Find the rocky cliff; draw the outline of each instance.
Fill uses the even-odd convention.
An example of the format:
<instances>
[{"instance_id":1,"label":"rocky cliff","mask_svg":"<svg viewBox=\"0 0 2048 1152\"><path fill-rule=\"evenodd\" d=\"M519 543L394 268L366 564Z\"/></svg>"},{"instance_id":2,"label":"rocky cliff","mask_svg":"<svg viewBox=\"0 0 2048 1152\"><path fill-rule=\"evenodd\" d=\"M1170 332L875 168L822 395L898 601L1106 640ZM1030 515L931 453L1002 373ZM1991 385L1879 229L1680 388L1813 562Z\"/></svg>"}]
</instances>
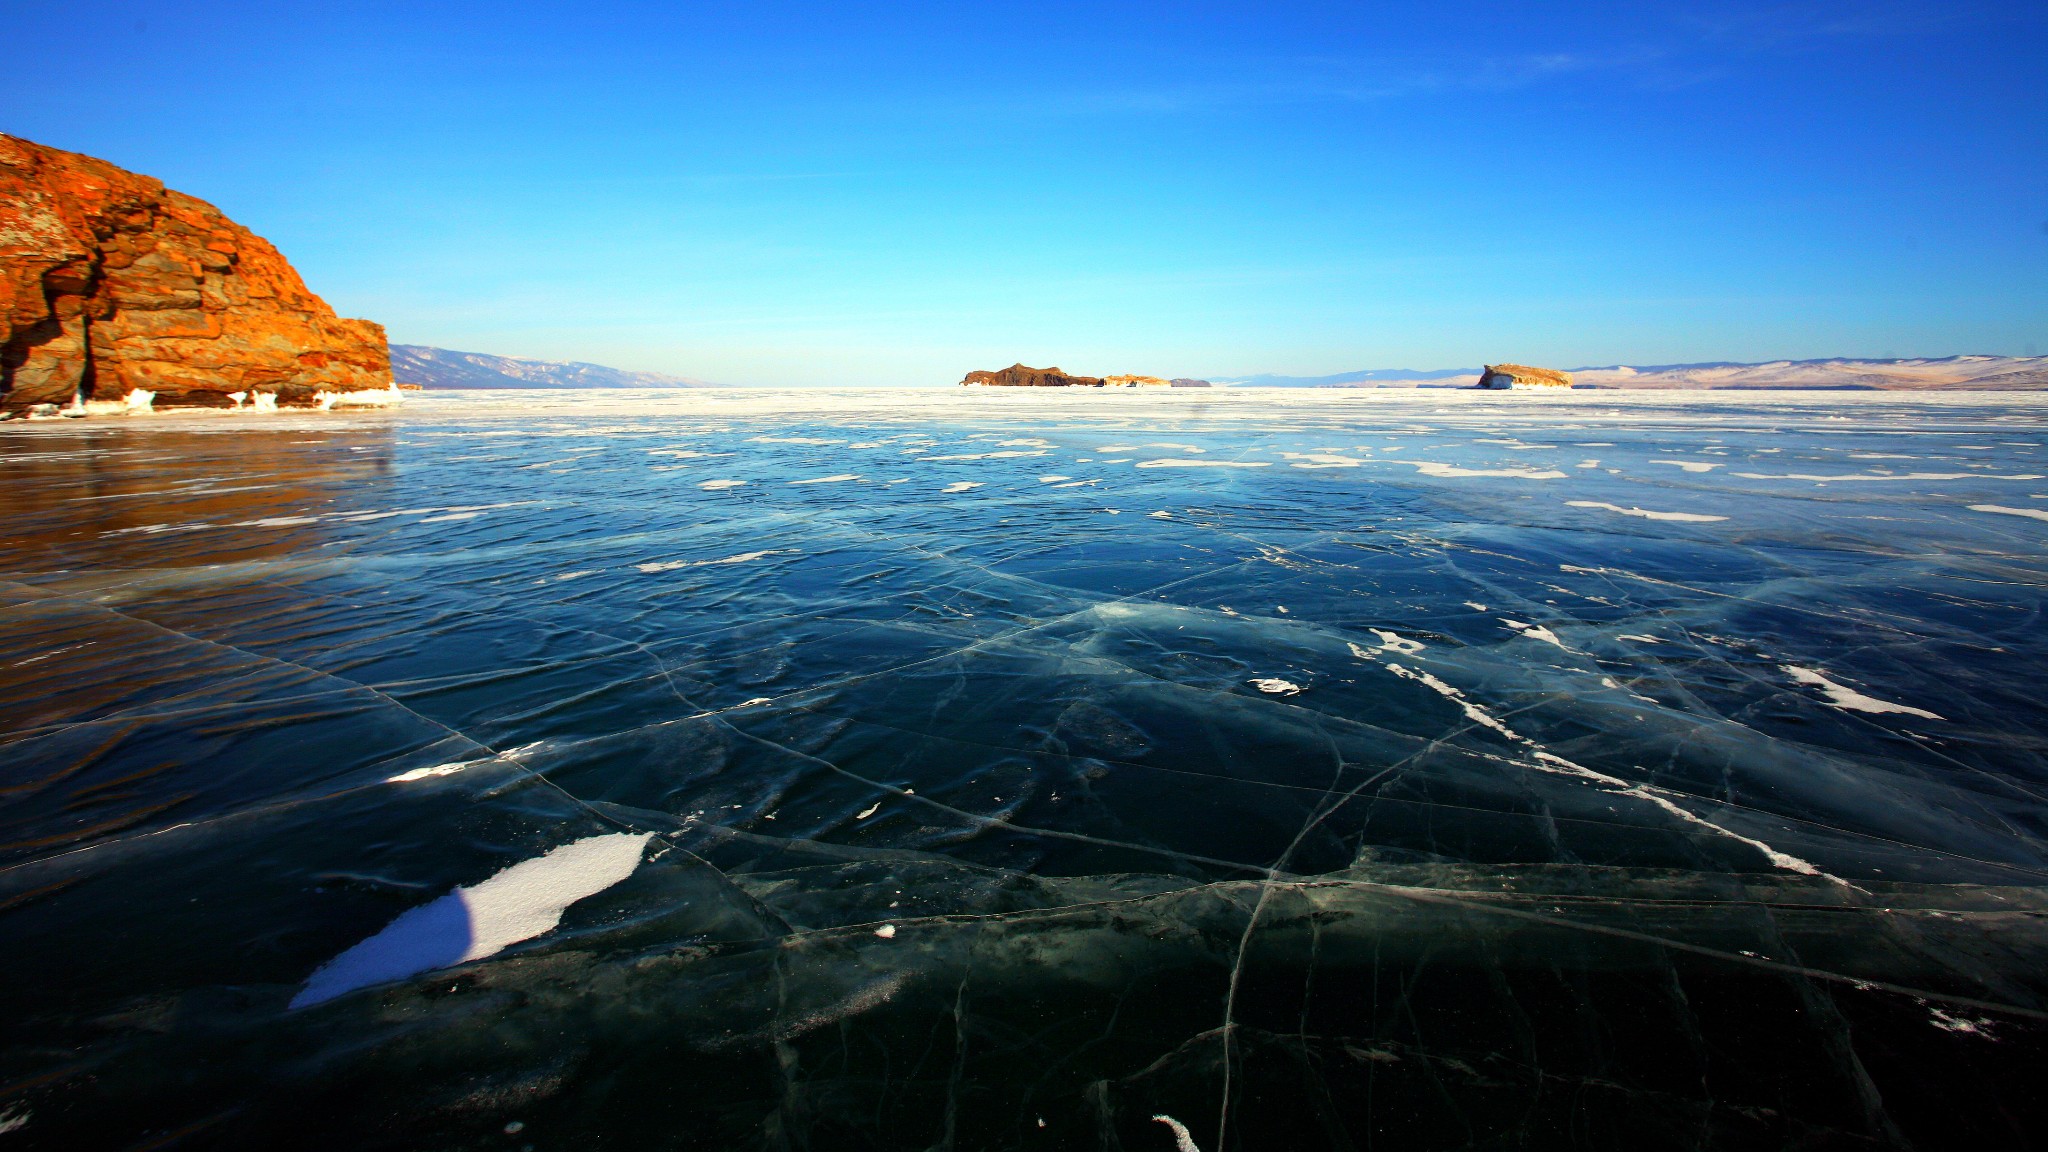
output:
<instances>
[{"instance_id":1,"label":"rocky cliff","mask_svg":"<svg viewBox=\"0 0 2048 1152\"><path fill-rule=\"evenodd\" d=\"M19 410L38 403L121 400L137 390L153 394L157 405L231 406L235 392L288 405L315 404L328 395L392 387L385 331L372 321L340 318L302 280L275 248L207 203L100 160L0 134L0 410Z\"/></svg>"}]
</instances>

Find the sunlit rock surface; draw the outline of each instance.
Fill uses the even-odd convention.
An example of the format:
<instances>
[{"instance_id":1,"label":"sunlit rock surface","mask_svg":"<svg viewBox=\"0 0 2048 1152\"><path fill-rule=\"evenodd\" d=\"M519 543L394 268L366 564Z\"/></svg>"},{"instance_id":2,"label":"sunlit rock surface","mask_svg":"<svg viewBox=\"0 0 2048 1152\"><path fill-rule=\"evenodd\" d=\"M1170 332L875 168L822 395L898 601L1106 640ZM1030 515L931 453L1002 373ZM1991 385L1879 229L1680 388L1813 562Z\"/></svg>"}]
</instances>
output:
<instances>
[{"instance_id":1,"label":"sunlit rock surface","mask_svg":"<svg viewBox=\"0 0 2048 1152\"><path fill-rule=\"evenodd\" d=\"M289 406L317 404L319 395L390 389L392 382L384 329L371 321L339 318L300 278L276 248L204 202L98 159L0 134L0 410L21 411L39 403L120 402L140 390L153 394L156 406L231 406L228 393L264 393Z\"/></svg>"},{"instance_id":2,"label":"sunlit rock surface","mask_svg":"<svg viewBox=\"0 0 2048 1152\"><path fill-rule=\"evenodd\" d=\"M418 1148L1366 1148L2009 1148L2043 1132L2048 642L2048 471L2042 399L1183 392L1025 395L947 390L923 393L430 394L407 411L0 424L0 713L0 1135L28 1147Z\"/></svg>"},{"instance_id":3,"label":"sunlit rock surface","mask_svg":"<svg viewBox=\"0 0 2048 1152\"><path fill-rule=\"evenodd\" d=\"M970 371L963 378L961 385L1017 387L1102 387L1106 383L1103 378L1067 374L1057 367L1034 369L1018 363L1008 368L997 371Z\"/></svg>"},{"instance_id":4,"label":"sunlit rock surface","mask_svg":"<svg viewBox=\"0 0 2048 1152\"><path fill-rule=\"evenodd\" d=\"M1569 389L1574 379L1569 373L1554 370L1514 364L1487 365L1481 372L1477 387L1484 389L1517 389L1548 388Z\"/></svg>"}]
</instances>

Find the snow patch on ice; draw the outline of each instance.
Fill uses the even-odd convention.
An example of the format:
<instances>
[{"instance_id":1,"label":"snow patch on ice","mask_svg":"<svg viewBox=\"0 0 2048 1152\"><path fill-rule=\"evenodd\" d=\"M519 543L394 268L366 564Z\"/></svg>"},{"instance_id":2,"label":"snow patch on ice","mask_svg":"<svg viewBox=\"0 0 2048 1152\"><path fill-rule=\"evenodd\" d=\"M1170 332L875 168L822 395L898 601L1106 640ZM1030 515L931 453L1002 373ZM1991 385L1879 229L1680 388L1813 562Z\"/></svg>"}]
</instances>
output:
<instances>
[{"instance_id":1,"label":"snow patch on ice","mask_svg":"<svg viewBox=\"0 0 2048 1152\"><path fill-rule=\"evenodd\" d=\"M653 562L634 565L642 573L656 573L694 567L746 563L772 555L788 553L798 551L793 549L770 549L748 552L711 560Z\"/></svg>"},{"instance_id":2,"label":"snow patch on ice","mask_svg":"<svg viewBox=\"0 0 2048 1152\"><path fill-rule=\"evenodd\" d=\"M1360 466L1365 462L1357 458L1327 453L1297 453L1284 451L1278 454L1284 458L1297 461L1290 466L1303 469L1348 468Z\"/></svg>"},{"instance_id":3,"label":"snow patch on ice","mask_svg":"<svg viewBox=\"0 0 2048 1152\"><path fill-rule=\"evenodd\" d=\"M1154 468L1220 467L1227 468L1260 468L1273 466L1271 461L1247 461L1197 460L1178 458L1162 458L1137 463L1134 467L1147 469Z\"/></svg>"},{"instance_id":4,"label":"snow patch on ice","mask_svg":"<svg viewBox=\"0 0 2048 1152\"><path fill-rule=\"evenodd\" d=\"M471 766L474 761L450 763L413 769L387 778L385 783L406 783L431 778L456 774Z\"/></svg>"},{"instance_id":5,"label":"snow patch on ice","mask_svg":"<svg viewBox=\"0 0 2048 1152\"><path fill-rule=\"evenodd\" d=\"M1859 474L1811 474L1807 473L1765 474L1743 472L1732 475L1748 479L1784 479L1823 482L1858 481L1910 481L1978 479L2020 480L2024 481L2044 479L2040 474L2018 474L2004 475L1980 472L1942 473Z\"/></svg>"},{"instance_id":6,"label":"snow patch on ice","mask_svg":"<svg viewBox=\"0 0 2048 1152\"><path fill-rule=\"evenodd\" d=\"M1716 522L1728 520L1727 516L1677 512L1663 512L1631 507L1625 508L1611 503L1585 500L1566 501L1567 506L1583 508L1598 508L1629 516L1635 516L1658 521L1699 522Z\"/></svg>"},{"instance_id":7,"label":"snow patch on ice","mask_svg":"<svg viewBox=\"0 0 2048 1152\"><path fill-rule=\"evenodd\" d=\"M1172 1132L1175 1140L1176 1152L1200 1152L1199 1146L1195 1143L1188 1128L1175 1118L1162 1113L1153 1115L1152 1120L1167 1125Z\"/></svg>"},{"instance_id":8,"label":"snow patch on ice","mask_svg":"<svg viewBox=\"0 0 2048 1152\"><path fill-rule=\"evenodd\" d=\"M1470 469L1438 462L1412 461L1403 461L1416 467L1422 475L1443 478L1468 477L1493 477L1539 479L1551 479L1564 478L1566 473L1555 470L1540 470L1524 468L1482 469Z\"/></svg>"},{"instance_id":9,"label":"snow patch on ice","mask_svg":"<svg viewBox=\"0 0 2048 1152\"><path fill-rule=\"evenodd\" d=\"M1843 685L1834 682L1815 670L1789 665L1780 665L1781 669L1799 683L1820 688L1831 704L1838 708L1876 714L1898 713L1934 720L1945 719L1929 711L1876 699Z\"/></svg>"},{"instance_id":10,"label":"snow patch on ice","mask_svg":"<svg viewBox=\"0 0 2048 1152\"><path fill-rule=\"evenodd\" d=\"M1993 504L1978 504L1967 506L1972 510L1989 513L2012 515L2040 520L2048 522L2048 512L2040 509L2007 507Z\"/></svg>"},{"instance_id":11,"label":"snow patch on ice","mask_svg":"<svg viewBox=\"0 0 2048 1152\"><path fill-rule=\"evenodd\" d=\"M1423 671L1389 663L1386 668L1398 675L1421 683L1460 706L1467 718L1502 735L1514 743L1528 749L1537 770L1580 778L1612 791L1647 801L1687 823L1698 826L1748 845L1763 853L1773 866L1805 875L1822 875L1818 869L1806 861L1779 851L1764 842L1740 834L1699 817L1650 786L1637 784L1581 765L1543 749L1533 740L1520 734L1467 698L1462 691Z\"/></svg>"},{"instance_id":12,"label":"snow patch on ice","mask_svg":"<svg viewBox=\"0 0 2048 1152\"><path fill-rule=\"evenodd\" d=\"M435 900L400 914L379 932L343 952L314 972L288 1006L295 1009L322 1003L352 991L488 957L513 944L552 932L569 906L626 880L637 868L652 833L614 833L580 839L507 868L473 886L459 887Z\"/></svg>"},{"instance_id":13,"label":"snow patch on ice","mask_svg":"<svg viewBox=\"0 0 2048 1152\"><path fill-rule=\"evenodd\" d=\"M1376 628L1368 628L1382 643L1374 650L1382 652L1392 652L1405 655L1418 653L1424 650L1426 646L1418 641L1403 637L1393 632Z\"/></svg>"},{"instance_id":14,"label":"snow patch on ice","mask_svg":"<svg viewBox=\"0 0 2048 1152\"><path fill-rule=\"evenodd\" d=\"M1501 623L1523 636L1548 643L1568 652L1577 651L1568 647L1556 634L1545 627L1502 617Z\"/></svg>"}]
</instances>

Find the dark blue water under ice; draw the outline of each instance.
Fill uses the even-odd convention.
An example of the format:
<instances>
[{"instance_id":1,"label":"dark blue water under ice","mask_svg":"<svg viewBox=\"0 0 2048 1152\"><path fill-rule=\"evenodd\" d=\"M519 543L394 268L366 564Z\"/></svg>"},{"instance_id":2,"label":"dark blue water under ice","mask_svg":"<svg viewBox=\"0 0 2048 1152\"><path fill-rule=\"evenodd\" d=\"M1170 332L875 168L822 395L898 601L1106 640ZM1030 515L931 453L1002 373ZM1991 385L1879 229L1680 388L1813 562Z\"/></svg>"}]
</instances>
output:
<instances>
[{"instance_id":1,"label":"dark blue water under ice","mask_svg":"<svg viewBox=\"0 0 2048 1152\"><path fill-rule=\"evenodd\" d=\"M2048 1139L2048 626L2048 403L2034 397L1014 392L435 396L398 413L158 416L0 427L0 1148L1359 1149L2022 1148Z\"/></svg>"}]
</instances>

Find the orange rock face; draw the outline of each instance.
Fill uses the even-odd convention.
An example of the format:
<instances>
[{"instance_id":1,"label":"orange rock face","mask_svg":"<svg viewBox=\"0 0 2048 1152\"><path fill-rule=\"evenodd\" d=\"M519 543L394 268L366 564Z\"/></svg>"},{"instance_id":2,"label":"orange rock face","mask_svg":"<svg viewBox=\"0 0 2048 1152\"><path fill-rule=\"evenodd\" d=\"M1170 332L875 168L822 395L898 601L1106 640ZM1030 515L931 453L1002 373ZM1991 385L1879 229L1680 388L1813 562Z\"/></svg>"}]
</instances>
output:
<instances>
[{"instance_id":1,"label":"orange rock face","mask_svg":"<svg viewBox=\"0 0 2048 1152\"><path fill-rule=\"evenodd\" d=\"M118 401L137 388L156 393L156 405L230 406L230 393L272 393L284 405L313 403L318 393L390 388L392 382L387 341L381 324L342 317L311 291L274 247L204 202L106 162L0 134L0 409L17 410L38 403L68 404L75 397Z\"/></svg>"}]
</instances>

